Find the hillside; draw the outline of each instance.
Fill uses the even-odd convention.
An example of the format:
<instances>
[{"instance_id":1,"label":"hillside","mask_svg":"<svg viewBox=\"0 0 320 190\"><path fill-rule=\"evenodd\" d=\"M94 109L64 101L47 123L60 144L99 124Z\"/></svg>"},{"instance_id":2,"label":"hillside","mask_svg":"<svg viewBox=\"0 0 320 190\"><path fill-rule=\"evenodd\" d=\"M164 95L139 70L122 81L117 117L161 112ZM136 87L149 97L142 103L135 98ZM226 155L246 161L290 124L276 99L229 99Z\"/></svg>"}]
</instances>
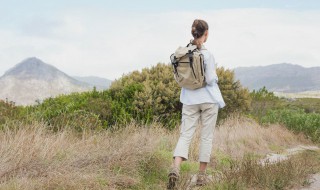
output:
<instances>
[{"instance_id":1,"label":"hillside","mask_svg":"<svg viewBox=\"0 0 320 190\"><path fill-rule=\"evenodd\" d=\"M79 92L83 91L90 90L92 86L86 83L77 80L69 76L63 72L59 70L53 66L45 63L37 58L34 57L26 59L12 68L5 72L5 73L0 79L0 99L8 99L14 102L18 105L25 105L34 104L36 100L42 100L45 98L55 96L61 94L67 94L73 92Z\"/></svg>"},{"instance_id":2,"label":"hillside","mask_svg":"<svg viewBox=\"0 0 320 190\"><path fill-rule=\"evenodd\" d=\"M320 67L316 67L306 68L299 65L295 65L286 63L276 64L266 66L244 67L239 67L234 69L235 73L236 79L240 80L241 84L247 87L251 90L255 89L259 89L264 86L269 90L273 91L284 92L294 92L313 91L320 90Z\"/></svg>"}]
</instances>

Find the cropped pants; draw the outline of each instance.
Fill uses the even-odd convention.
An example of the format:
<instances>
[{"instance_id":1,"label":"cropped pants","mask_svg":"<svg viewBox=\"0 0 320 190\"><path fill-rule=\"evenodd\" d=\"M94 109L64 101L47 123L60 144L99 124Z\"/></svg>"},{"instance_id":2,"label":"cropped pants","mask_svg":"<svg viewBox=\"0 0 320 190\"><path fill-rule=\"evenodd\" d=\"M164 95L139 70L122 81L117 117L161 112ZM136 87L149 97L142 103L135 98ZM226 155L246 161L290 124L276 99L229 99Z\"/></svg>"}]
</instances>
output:
<instances>
[{"instance_id":1,"label":"cropped pants","mask_svg":"<svg viewBox=\"0 0 320 190\"><path fill-rule=\"evenodd\" d=\"M195 130L198 125L200 120L202 124L200 142L199 162L210 162L210 158L212 150L213 140L213 135L216 124L218 112L218 104L214 103L202 103L204 104L188 105L183 104L182 113L182 119L180 135L178 142L174 151L173 158L178 156L183 158L183 160L188 160L189 147L194 134Z\"/></svg>"}]
</instances>

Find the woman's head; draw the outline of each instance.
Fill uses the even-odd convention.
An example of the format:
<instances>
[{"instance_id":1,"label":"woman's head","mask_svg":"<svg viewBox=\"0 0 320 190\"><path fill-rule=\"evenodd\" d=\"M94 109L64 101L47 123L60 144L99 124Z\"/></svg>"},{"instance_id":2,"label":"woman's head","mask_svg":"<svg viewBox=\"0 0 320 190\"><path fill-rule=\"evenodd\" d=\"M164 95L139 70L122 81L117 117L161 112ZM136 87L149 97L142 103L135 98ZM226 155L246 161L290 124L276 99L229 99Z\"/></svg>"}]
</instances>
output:
<instances>
[{"instance_id":1,"label":"woman's head","mask_svg":"<svg viewBox=\"0 0 320 190\"><path fill-rule=\"evenodd\" d=\"M202 39L201 38L202 43L206 41L208 36L208 31L209 27L206 21L198 19L194 20L194 21L192 25L192 28L191 33L195 40L200 40L201 37Z\"/></svg>"}]
</instances>

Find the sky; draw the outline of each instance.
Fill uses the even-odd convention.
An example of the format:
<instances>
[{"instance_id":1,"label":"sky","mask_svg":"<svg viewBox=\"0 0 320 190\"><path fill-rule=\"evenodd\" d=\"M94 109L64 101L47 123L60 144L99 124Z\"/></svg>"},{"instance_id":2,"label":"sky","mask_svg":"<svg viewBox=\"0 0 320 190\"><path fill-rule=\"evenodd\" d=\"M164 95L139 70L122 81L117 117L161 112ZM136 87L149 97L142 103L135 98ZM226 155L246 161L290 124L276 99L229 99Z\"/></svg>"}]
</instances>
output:
<instances>
[{"instance_id":1,"label":"sky","mask_svg":"<svg viewBox=\"0 0 320 190\"><path fill-rule=\"evenodd\" d=\"M169 63L169 56L180 46L185 46L192 37L190 32L193 19L205 19L209 25L209 38L205 45L213 54L218 65L232 69L236 67L253 66L261 66L280 63L288 63L297 64L307 67L320 66L320 0L227 0L223 1L215 0L163 0L159 1L141 0L119 0L115 1L103 0L70 0L66 1L58 0L53 1L33 0L14 0L8 1L0 0L0 76L16 64L29 57L36 57L72 76L97 76L114 80L129 72L162 63Z\"/></svg>"}]
</instances>

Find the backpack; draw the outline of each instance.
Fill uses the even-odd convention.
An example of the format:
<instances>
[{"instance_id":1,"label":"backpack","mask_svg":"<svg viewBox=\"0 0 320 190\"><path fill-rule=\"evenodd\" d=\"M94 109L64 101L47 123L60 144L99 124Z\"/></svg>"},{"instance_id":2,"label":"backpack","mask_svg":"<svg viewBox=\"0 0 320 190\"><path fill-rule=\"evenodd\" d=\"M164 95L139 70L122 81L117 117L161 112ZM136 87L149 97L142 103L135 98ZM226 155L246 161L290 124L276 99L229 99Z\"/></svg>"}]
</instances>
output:
<instances>
[{"instance_id":1,"label":"backpack","mask_svg":"<svg viewBox=\"0 0 320 190\"><path fill-rule=\"evenodd\" d=\"M193 90L196 89L206 86L205 78L205 74L204 59L203 55L197 47L197 46L190 43L185 47L179 47L170 57L173 68L174 77L179 86L182 87Z\"/></svg>"}]
</instances>

